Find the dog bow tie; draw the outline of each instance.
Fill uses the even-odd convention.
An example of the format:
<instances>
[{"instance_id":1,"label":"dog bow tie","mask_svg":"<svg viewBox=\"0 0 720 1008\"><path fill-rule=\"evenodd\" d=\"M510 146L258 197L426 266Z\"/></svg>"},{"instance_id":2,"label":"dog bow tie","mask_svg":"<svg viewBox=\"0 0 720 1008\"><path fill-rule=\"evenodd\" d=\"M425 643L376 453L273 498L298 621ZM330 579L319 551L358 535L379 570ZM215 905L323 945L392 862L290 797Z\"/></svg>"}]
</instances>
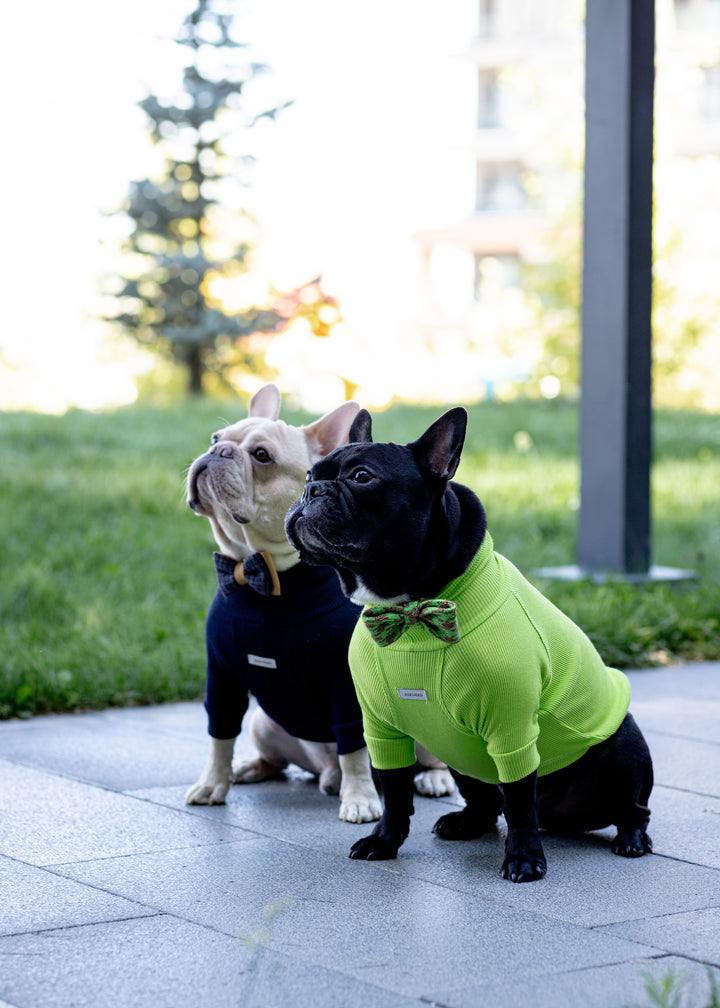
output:
<instances>
[{"instance_id":1,"label":"dog bow tie","mask_svg":"<svg viewBox=\"0 0 720 1008\"><path fill-rule=\"evenodd\" d=\"M365 607L362 613L362 617L374 642L383 647L395 642L411 625L420 622L425 624L436 637L446 643L455 643L460 640L455 601L440 599L431 599L423 601Z\"/></svg>"},{"instance_id":2,"label":"dog bow tie","mask_svg":"<svg viewBox=\"0 0 720 1008\"><path fill-rule=\"evenodd\" d=\"M281 592L279 578L270 554L264 551L259 551L240 561L217 552L213 555L218 582L221 589L226 595L238 590L238 586L247 585L260 594L266 596L279 596Z\"/></svg>"}]
</instances>

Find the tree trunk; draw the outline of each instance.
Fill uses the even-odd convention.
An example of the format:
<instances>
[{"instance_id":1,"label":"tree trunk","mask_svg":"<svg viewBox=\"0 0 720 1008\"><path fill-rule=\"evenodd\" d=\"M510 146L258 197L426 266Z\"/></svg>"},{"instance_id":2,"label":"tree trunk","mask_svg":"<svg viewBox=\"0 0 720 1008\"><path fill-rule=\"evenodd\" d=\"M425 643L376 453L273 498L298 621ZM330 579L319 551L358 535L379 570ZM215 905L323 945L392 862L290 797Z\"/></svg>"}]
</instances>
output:
<instances>
[{"instance_id":1,"label":"tree trunk","mask_svg":"<svg viewBox=\"0 0 720 1008\"><path fill-rule=\"evenodd\" d=\"M204 369L199 346L190 346L187 351L186 362L188 370L188 377L187 392L190 397L203 395L203 385L202 381Z\"/></svg>"}]
</instances>

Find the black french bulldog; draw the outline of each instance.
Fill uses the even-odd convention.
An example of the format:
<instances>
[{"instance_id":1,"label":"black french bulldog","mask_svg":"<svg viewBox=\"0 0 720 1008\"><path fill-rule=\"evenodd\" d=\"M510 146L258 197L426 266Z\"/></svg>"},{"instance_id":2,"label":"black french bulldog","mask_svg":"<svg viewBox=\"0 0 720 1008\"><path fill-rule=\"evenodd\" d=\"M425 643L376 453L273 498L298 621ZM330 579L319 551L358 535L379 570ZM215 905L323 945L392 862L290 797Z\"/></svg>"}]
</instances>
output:
<instances>
[{"instance_id":1,"label":"black french bulldog","mask_svg":"<svg viewBox=\"0 0 720 1008\"><path fill-rule=\"evenodd\" d=\"M650 814L647 804L653 783L652 761L644 738L628 711L629 682L621 672L606 667L584 633L529 584L509 561L494 552L482 503L470 489L453 481L465 438L467 412L459 407L448 411L412 444L372 443L370 414L361 410L349 431L349 442L312 466L303 496L288 511L285 531L304 562L334 566L347 596L366 606L351 643L350 662L364 717L366 740L384 792L384 813L372 833L352 845L351 859L393 859L408 834L413 807L414 738L450 765L466 807L439 818L432 831L445 840L471 839L494 829L501 810L508 826L501 876L518 883L543 878L547 868L538 827L574 833L616 825L613 853L635 858L653 850L646 829Z\"/></svg>"}]
</instances>

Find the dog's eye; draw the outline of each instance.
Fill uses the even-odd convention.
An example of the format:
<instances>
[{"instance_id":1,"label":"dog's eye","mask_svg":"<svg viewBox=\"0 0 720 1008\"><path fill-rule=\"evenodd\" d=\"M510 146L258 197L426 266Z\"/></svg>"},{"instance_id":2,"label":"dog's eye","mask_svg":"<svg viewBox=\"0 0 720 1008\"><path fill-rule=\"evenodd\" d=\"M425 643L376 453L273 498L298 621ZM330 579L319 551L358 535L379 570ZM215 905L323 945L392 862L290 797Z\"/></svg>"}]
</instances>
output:
<instances>
[{"instance_id":1,"label":"dog's eye","mask_svg":"<svg viewBox=\"0 0 720 1008\"><path fill-rule=\"evenodd\" d=\"M211 437L211 444L214 445L218 443L220 439L220 435L216 433L214 433Z\"/></svg>"},{"instance_id":2,"label":"dog's eye","mask_svg":"<svg viewBox=\"0 0 720 1008\"><path fill-rule=\"evenodd\" d=\"M363 484L367 483L373 479L372 475L367 470L363 469L358 469L353 472L351 476L352 481L358 483Z\"/></svg>"},{"instance_id":3,"label":"dog's eye","mask_svg":"<svg viewBox=\"0 0 720 1008\"><path fill-rule=\"evenodd\" d=\"M308 470L306 474L306 483L313 481L312 480L312 475L310 470Z\"/></svg>"},{"instance_id":4,"label":"dog's eye","mask_svg":"<svg viewBox=\"0 0 720 1008\"><path fill-rule=\"evenodd\" d=\"M251 453L257 462L263 464L267 464L273 461L271 456L267 450L262 447L258 447Z\"/></svg>"}]
</instances>

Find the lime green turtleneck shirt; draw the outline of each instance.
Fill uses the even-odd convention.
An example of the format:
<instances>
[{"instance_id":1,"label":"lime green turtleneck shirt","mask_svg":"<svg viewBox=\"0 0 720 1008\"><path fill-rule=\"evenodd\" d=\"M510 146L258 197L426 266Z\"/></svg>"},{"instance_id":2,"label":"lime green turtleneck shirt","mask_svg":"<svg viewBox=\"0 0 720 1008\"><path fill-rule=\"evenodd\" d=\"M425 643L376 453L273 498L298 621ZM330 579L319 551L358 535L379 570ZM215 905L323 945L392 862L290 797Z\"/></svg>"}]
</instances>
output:
<instances>
[{"instance_id":1,"label":"lime green turtleneck shirt","mask_svg":"<svg viewBox=\"0 0 720 1008\"><path fill-rule=\"evenodd\" d=\"M396 642L382 648L375 644L361 619L350 642L350 666L363 714L364 734L374 767L389 770L413 764L415 739L436 756L464 775L495 783L517 781L535 770L543 776L577 761L590 747L610 737L621 724L629 706L630 682L620 671L607 667L584 632L533 587L508 560L495 552L488 533L466 572L448 584L440 596L456 601L461 640L453 644L442 643L421 622L411 626Z\"/></svg>"}]
</instances>

